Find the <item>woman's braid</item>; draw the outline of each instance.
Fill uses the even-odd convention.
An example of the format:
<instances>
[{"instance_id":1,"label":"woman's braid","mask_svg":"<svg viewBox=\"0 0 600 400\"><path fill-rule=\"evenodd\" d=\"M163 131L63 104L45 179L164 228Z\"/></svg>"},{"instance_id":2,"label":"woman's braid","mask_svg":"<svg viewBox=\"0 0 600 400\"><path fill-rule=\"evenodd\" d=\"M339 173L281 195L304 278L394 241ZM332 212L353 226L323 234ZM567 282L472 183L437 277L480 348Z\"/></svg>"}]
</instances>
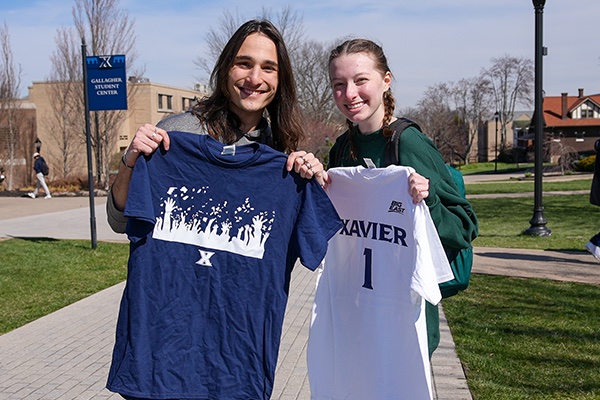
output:
<instances>
[{"instance_id":1,"label":"woman's braid","mask_svg":"<svg viewBox=\"0 0 600 400\"><path fill-rule=\"evenodd\" d=\"M385 112L383 120L383 134L385 138L390 139L393 134L393 130L389 127L395 108L395 100L390 88L383 95L383 100Z\"/></svg>"}]
</instances>

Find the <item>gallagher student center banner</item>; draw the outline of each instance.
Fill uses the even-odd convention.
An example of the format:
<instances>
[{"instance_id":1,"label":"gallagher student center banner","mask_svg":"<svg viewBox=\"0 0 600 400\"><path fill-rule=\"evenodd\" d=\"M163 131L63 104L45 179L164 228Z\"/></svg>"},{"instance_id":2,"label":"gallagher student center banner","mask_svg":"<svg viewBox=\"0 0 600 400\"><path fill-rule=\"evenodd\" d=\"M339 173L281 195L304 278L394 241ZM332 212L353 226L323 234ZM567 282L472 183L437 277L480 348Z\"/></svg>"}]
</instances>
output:
<instances>
[{"instance_id":1,"label":"gallagher student center banner","mask_svg":"<svg viewBox=\"0 0 600 400\"><path fill-rule=\"evenodd\" d=\"M123 110L127 109L127 92L126 69L125 55L114 55L110 56L92 56L86 57L87 77L89 108L90 111L108 110Z\"/></svg>"}]
</instances>

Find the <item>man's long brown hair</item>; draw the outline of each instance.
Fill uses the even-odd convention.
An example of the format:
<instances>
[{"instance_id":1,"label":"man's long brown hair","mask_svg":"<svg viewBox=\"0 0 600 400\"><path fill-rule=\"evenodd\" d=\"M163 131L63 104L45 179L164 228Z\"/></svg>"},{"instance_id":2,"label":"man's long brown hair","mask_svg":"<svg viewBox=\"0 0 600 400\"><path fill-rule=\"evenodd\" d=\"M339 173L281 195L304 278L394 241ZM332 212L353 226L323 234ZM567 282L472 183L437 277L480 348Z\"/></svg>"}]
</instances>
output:
<instances>
[{"instance_id":1,"label":"man's long brown hair","mask_svg":"<svg viewBox=\"0 0 600 400\"><path fill-rule=\"evenodd\" d=\"M210 81L214 92L208 97L200 101L192 110L207 130L210 135L227 144L231 144L237 140L237 136L234 131L242 124L239 117L230 110L230 102L227 85L228 75L233 65L236 56L245 39L252 33L261 33L270 38L275 44L278 58L278 87L276 95L270 104L266 107L273 134L275 149L285 152L295 151L303 136L302 121L291 62L281 34L269 20L250 20L239 27L227 43L220 55L211 74Z\"/></svg>"}]
</instances>

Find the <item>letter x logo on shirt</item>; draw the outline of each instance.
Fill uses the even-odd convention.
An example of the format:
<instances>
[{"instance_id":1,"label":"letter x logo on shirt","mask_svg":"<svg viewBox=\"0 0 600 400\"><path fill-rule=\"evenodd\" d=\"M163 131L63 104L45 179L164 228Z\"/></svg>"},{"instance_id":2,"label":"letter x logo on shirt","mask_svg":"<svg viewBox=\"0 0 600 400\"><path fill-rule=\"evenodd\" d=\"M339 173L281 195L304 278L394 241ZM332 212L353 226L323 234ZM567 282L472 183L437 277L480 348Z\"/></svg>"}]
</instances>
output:
<instances>
[{"instance_id":1,"label":"letter x logo on shirt","mask_svg":"<svg viewBox=\"0 0 600 400\"><path fill-rule=\"evenodd\" d=\"M201 250L199 248L200 258L196 263L197 264L202 266L211 267L212 267L212 265L210 261L210 258L216 253L207 251Z\"/></svg>"}]
</instances>

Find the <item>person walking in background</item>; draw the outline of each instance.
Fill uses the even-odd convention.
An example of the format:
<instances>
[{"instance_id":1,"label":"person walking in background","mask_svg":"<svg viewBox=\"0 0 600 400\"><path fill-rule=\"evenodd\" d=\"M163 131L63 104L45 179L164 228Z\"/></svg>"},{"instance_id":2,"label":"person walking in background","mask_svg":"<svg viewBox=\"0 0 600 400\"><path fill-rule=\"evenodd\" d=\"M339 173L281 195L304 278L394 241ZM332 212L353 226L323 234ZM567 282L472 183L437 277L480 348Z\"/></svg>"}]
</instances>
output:
<instances>
[{"instance_id":1,"label":"person walking in background","mask_svg":"<svg viewBox=\"0 0 600 400\"><path fill-rule=\"evenodd\" d=\"M590 203L595 205L600 206L600 160L598 156L600 152L600 138L595 143L596 158L594 168L594 172L590 194ZM587 250L600 262L600 232L598 232L595 236L594 235L586 245Z\"/></svg>"},{"instance_id":2,"label":"person walking in background","mask_svg":"<svg viewBox=\"0 0 600 400\"><path fill-rule=\"evenodd\" d=\"M49 175L48 174L48 168L47 164L42 156L37 152L33 154L34 164L33 168L35 171L37 180L36 187L32 193L28 193L28 196L34 199L36 198L40 187L42 187L46 194L45 199L49 199L52 197L49 189L45 181L45 176Z\"/></svg>"}]
</instances>

